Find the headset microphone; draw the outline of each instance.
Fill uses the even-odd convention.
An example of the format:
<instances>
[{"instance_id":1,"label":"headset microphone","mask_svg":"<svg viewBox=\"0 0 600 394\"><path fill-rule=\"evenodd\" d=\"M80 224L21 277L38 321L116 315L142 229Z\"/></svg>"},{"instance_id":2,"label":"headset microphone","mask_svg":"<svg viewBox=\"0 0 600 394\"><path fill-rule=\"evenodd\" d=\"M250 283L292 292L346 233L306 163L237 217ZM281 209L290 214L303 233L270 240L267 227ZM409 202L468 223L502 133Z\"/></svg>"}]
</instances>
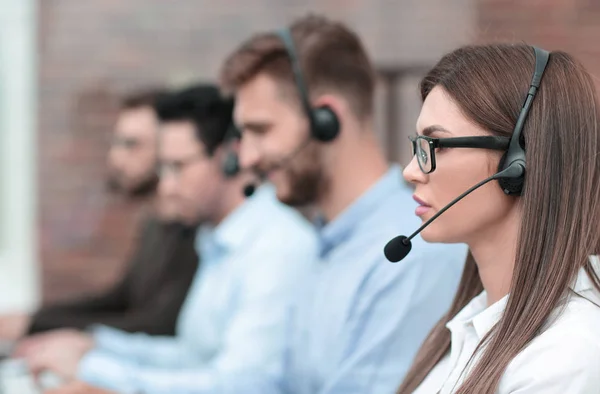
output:
<instances>
[{"instance_id":1,"label":"headset microphone","mask_svg":"<svg viewBox=\"0 0 600 394\"><path fill-rule=\"evenodd\" d=\"M253 183L248 183L250 184L245 185L243 189L243 193L246 198L251 197L254 193L256 191L257 185Z\"/></svg>"},{"instance_id":2,"label":"headset microphone","mask_svg":"<svg viewBox=\"0 0 600 394\"><path fill-rule=\"evenodd\" d=\"M244 197L248 198L252 196L256 191L260 185L264 182L266 177L264 173L259 173L255 174L256 178L245 185L244 186L242 190Z\"/></svg>"},{"instance_id":3,"label":"headset microphone","mask_svg":"<svg viewBox=\"0 0 600 394\"><path fill-rule=\"evenodd\" d=\"M524 166L519 163L515 163L515 164L496 174L480 182L472 187L452 201L427 221L412 234L408 237L401 235L394 238L387 243L384 249L385 257L391 262L395 263L400 261L409 254L412 247L411 240L448 209L477 189L482 186L493 180L506 179L516 179L523 176L525 171Z\"/></svg>"}]
</instances>

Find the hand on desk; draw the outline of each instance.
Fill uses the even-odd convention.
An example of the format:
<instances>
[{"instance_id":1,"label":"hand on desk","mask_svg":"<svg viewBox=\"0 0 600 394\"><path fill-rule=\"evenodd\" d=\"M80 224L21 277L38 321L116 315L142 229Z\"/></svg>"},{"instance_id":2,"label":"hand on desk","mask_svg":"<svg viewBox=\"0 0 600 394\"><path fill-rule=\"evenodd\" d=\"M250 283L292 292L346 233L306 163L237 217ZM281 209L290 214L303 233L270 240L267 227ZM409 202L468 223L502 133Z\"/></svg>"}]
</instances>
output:
<instances>
[{"instance_id":1,"label":"hand on desk","mask_svg":"<svg viewBox=\"0 0 600 394\"><path fill-rule=\"evenodd\" d=\"M68 380L74 379L77 373L79 362L86 353L94 347L94 339L89 335L79 331L70 329L62 329L26 338L17 345L13 357L25 359L32 373L36 374L44 370L48 370L58 375L62 378Z\"/></svg>"},{"instance_id":2,"label":"hand on desk","mask_svg":"<svg viewBox=\"0 0 600 394\"><path fill-rule=\"evenodd\" d=\"M117 394L114 392L94 387L81 382L76 381L68 384L60 388L46 391L45 390L44 394Z\"/></svg>"},{"instance_id":3,"label":"hand on desk","mask_svg":"<svg viewBox=\"0 0 600 394\"><path fill-rule=\"evenodd\" d=\"M0 316L0 339L3 340L13 341L18 339L22 337L26 332L28 328L31 321L31 315L24 313L16 313L12 314Z\"/></svg>"}]
</instances>

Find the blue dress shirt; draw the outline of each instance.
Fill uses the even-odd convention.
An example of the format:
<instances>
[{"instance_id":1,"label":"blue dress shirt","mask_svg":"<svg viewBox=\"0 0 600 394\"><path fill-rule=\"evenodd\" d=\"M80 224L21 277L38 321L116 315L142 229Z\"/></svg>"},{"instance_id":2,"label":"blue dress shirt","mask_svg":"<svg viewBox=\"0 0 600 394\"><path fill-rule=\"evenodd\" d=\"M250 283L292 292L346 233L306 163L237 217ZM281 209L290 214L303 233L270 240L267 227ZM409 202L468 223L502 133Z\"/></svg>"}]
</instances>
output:
<instances>
[{"instance_id":1,"label":"blue dress shirt","mask_svg":"<svg viewBox=\"0 0 600 394\"><path fill-rule=\"evenodd\" d=\"M392 264L384 257L383 248L390 239L400 234L410 234L421 225L421 220L413 214L416 204L412 198L412 191L403 181L399 167L393 166L385 176L332 222L320 227L320 244L321 260L303 280L304 286L290 317L285 371L280 382L272 385L270 392L292 394L392 394L397 389L419 348L432 327L448 309L455 294L467 253L466 245L427 244L419 236L412 240L412 252L400 263Z\"/></svg>"},{"instance_id":2,"label":"blue dress shirt","mask_svg":"<svg viewBox=\"0 0 600 394\"><path fill-rule=\"evenodd\" d=\"M97 347L85 356L79 366L79 379L94 385L124 393L142 392L146 394L262 393L261 382L265 376L275 380L282 372L286 313L289 308L295 281L316 257L318 248L314 228L296 212L277 202L273 188L264 185L256 194L213 229L202 227L197 238L197 245L202 261L179 317L176 337L153 337L142 334L129 334L106 327L98 327L94 331Z\"/></svg>"}]
</instances>

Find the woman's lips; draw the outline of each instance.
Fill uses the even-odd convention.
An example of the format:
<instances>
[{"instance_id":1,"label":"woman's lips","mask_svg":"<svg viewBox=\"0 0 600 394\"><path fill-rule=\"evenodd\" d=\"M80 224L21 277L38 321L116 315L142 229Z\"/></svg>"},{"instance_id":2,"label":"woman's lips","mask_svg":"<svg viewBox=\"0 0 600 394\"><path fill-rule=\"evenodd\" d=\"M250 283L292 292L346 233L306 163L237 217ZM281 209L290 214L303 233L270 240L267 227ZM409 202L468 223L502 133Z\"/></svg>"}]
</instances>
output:
<instances>
[{"instance_id":1,"label":"woman's lips","mask_svg":"<svg viewBox=\"0 0 600 394\"><path fill-rule=\"evenodd\" d=\"M415 215L417 216L421 216L427 213L431 208L431 206L417 196L413 194L413 198L419 205L415 210Z\"/></svg>"}]
</instances>

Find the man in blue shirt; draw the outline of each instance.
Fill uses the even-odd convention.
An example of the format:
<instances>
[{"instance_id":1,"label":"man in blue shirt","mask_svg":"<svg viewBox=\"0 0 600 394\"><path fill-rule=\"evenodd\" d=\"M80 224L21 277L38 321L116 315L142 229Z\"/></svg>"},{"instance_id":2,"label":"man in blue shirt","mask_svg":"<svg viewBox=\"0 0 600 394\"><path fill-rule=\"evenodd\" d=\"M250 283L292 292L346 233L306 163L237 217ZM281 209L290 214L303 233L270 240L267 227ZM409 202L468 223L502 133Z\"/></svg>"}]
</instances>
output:
<instances>
[{"instance_id":1,"label":"man in blue shirt","mask_svg":"<svg viewBox=\"0 0 600 394\"><path fill-rule=\"evenodd\" d=\"M159 191L165 199L173 201L183 223L200 223L196 247L202 262L180 313L175 337L154 337L143 334L130 334L103 326L93 328L91 337L78 337L72 332L64 332L62 338L33 350L28 357L33 371L50 370L67 379L76 378L92 385L124 393L168 394L173 393L239 393L258 376L279 376L282 370L286 312L290 301L294 282L316 257L317 245L313 227L294 210L279 203L272 188L263 186L247 201L241 191L248 180L244 175L226 177L222 170L228 147L226 131L231 123L233 101L221 99L219 90L214 86L199 85L168 96L157 105L157 112L161 121L161 131L159 151L160 179Z\"/></svg>"},{"instance_id":2,"label":"man in blue shirt","mask_svg":"<svg viewBox=\"0 0 600 394\"><path fill-rule=\"evenodd\" d=\"M466 255L466 245L429 245L418 237L413 240L413 252L398 265L390 264L382 254L386 242L398 234L410 233L422 223L413 213L417 205L411 197L412 191L402 180L400 168L387 163L375 135L373 121L373 103L376 80L374 70L359 38L345 26L318 16L307 16L296 21L288 30L259 34L246 41L226 59L221 76L223 87L236 96L234 119L242 135L239 155L242 168L253 170L274 184L281 201L293 206L314 206L319 213L317 222L320 233L320 262L299 282L302 292L290 313L285 370L277 380L265 375L260 393L327 394L394 393L426 335L449 307L457 287ZM258 392L249 387L243 392Z\"/></svg>"}]
</instances>

